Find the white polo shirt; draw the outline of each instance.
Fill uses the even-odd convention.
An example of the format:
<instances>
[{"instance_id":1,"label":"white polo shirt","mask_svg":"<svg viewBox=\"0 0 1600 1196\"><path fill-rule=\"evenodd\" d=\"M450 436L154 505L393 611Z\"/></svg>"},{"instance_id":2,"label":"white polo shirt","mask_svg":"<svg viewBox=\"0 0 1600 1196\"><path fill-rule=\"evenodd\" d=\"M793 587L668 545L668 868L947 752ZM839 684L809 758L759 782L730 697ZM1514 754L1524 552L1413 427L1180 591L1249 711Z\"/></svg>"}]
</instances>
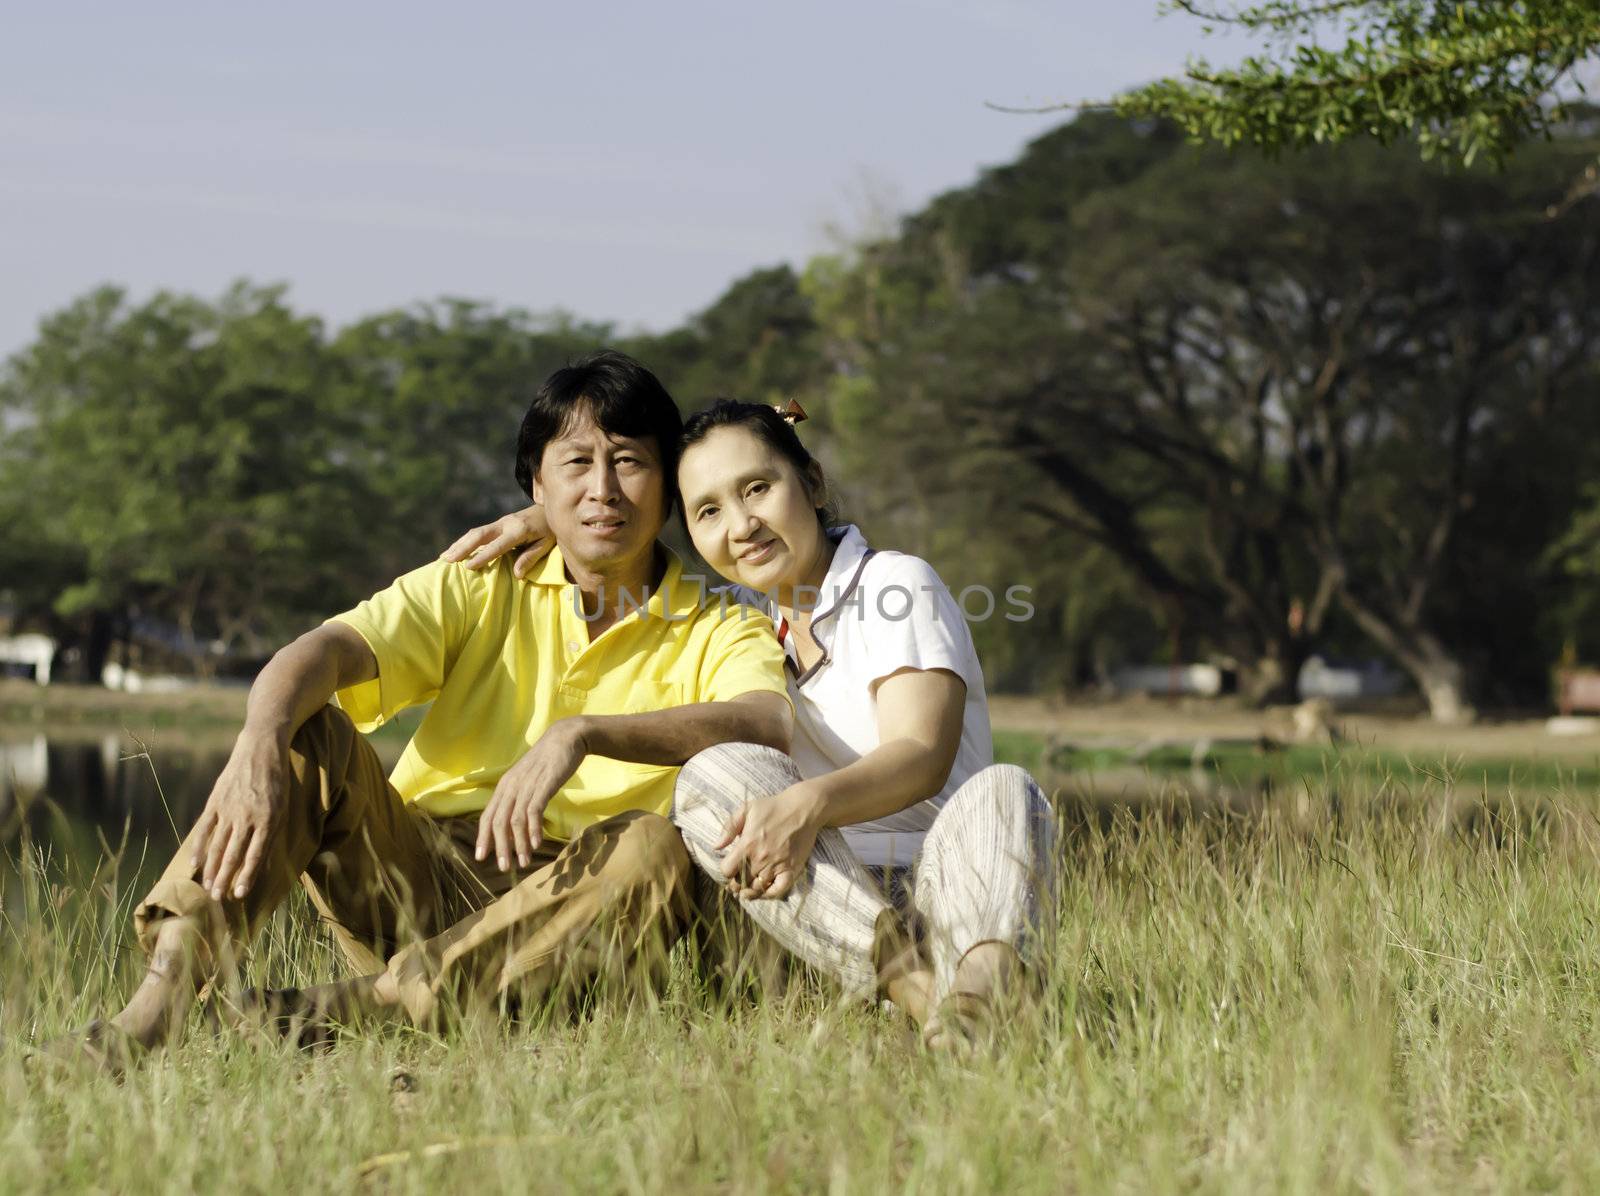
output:
<instances>
[{"instance_id":1,"label":"white polo shirt","mask_svg":"<svg viewBox=\"0 0 1600 1196\"><path fill-rule=\"evenodd\" d=\"M804 778L820 776L855 762L880 744L873 683L905 668L949 670L966 682L966 695L960 744L948 779L940 793L888 817L840 828L862 861L873 866L910 866L940 806L969 778L994 762L984 679L972 639L962 611L933 568L920 558L897 552L871 550L855 525L828 530L837 545L810 628L824 656L808 670L800 670L792 635L783 636L796 725L791 754ZM766 610L781 631L784 627L782 612L764 596L740 587L732 587L741 599Z\"/></svg>"}]
</instances>

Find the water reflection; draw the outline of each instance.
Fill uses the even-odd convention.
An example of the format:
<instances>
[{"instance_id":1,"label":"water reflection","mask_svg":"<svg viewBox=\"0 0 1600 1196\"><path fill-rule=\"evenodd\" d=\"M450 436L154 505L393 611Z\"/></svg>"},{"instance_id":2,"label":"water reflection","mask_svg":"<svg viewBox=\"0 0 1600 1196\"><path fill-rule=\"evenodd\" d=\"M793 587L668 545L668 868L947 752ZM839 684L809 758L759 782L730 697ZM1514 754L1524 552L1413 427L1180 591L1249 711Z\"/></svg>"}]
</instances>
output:
<instances>
[{"instance_id":1,"label":"water reflection","mask_svg":"<svg viewBox=\"0 0 1600 1196\"><path fill-rule=\"evenodd\" d=\"M62 739L38 733L24 739L0 740L0 789L14 805L32 814L43 800L69 817L103 827L119 826L128 818L141 831L169 823L166 807L176 819L195 815L226 758L226 749L197 750L191 746L176 746L157 753L146 752L120 734Z\"/></svg>"},{"instance_id":2,"label":"water reflection","mask_svg":"<svg viewBox=\"0 0 1600 1196\"><path fill-rule=\"evenodd\" d=\"M33 859L45 858L50 873L73 886L91 874L108 853L117 856L120 888L142 890L156 879L184 833L198 817L232 746L232 733L162 732L148 743L122 731L97 733L75 728L45 732L17 726L0 726L0 909L9 917L20 916L22 887L17 881L24 851ZM403 742L382 736L373 743L386 765L392 765Z\"/></svg>"},{"instance_id":3,"label":"water reflection","mask_svg":"<svg viewBox=\"0 0 1600 1196\"><path fill-rule=\"evenodd\" d=\"M4 846L5 865L0 884L14 874L24 844L47 855L56 865L91 867L108 848L123 851L125 877L150 876L171 853L179 835L197 816L226 759L226 743L194 744L175 743L149 752L123 734L53 736L38 732L0 735L0 843Z\"/></svg>"}]
</instances>

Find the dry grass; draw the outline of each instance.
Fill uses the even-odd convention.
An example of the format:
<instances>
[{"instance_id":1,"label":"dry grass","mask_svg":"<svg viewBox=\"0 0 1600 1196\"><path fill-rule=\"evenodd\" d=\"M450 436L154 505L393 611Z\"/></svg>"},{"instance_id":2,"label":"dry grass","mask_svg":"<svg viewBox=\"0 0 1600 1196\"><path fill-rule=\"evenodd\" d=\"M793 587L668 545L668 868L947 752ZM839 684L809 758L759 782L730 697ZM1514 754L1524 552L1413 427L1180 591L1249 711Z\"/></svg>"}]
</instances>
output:
<instances>
[{"instance_id":1,"label":"dry grass","mask_svg":"<svg viewBox=\"0 0 1600 1196\"><path fill-rule=\"evenodd\" d=\"M1138 816L1064 795L1066 884L1040 1003L1010 1023L997 1055L969 1066L924 1056L895 1016L837 1002L822 985L803 985L780 998L713 997L684 953L662 1001L603 1001L579 1017L551 1016L512 1026L474 1020L440 1037L411 1032L363 1032L322 1057L203 1033L118 1084L75 1076L30 1078L19 1064L20 1043L79 1024L124 993L135 966L125 922L131 893L106 864L90 878L36 859L6 880L0 946L1 1188L7 1191L339 1190L928 1191L1589 1191L1600 1185L1600 1045L1595 794L1559 790L1454 796L1396 781L1359 794L1307 791L1248 818L1152 799ZM279 983L326 977L335 962L301 911L278 918L253 964L258 978Z\"/></svg>"}]
</instances>

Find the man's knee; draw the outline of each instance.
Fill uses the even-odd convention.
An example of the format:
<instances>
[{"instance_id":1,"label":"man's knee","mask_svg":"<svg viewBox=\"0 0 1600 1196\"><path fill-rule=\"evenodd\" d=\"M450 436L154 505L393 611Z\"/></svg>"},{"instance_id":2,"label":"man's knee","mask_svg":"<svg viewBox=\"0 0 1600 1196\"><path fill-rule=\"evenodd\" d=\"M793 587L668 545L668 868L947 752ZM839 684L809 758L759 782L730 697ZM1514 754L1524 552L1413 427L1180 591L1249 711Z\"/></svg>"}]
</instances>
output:
<instances>
[{"instance_id":1,"label":"man's knee","mask_svg":"<svg viewBox=\"0 0 1600 1196\"><path fill-rule=\"evenodd\" d=\"M686 882L691 870L689 856L677 828L666 818L650 812L631 812L615 818L613 857L619 867L624 868L632 875L676 884Z\"/></svg>"},{"instance_id":2,"label":"man's knee","mask_svg":"<svg viewBox=\"0 0 1600 1196\"><path fill-rule=\"evenodd\" d=\"M290 740L290 754L313 765L324 764L335 755L347 753L357 731L346 712L332 705L325 705L304 722Z\"/></svg>"}]
</instances>

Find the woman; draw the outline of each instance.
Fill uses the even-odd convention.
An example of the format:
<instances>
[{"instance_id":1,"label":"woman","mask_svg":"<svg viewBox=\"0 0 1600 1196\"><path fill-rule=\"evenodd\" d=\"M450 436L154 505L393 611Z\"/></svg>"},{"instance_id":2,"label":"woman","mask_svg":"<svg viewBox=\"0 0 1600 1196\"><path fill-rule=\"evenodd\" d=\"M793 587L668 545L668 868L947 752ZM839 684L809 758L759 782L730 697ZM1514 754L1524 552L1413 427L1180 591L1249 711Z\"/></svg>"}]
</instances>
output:
<instances>
[{"instance_id":1,"label":"woman","mask_svg":"<svg viewBox=\"0 0 1600 1196\"><path fill-rule=\"evenodd\" d=\"M1024 770L994 763L983 677L963 614L930 566L913 556L870 548L855 526L828 527L823 473L784 414L762 405L724 400L688 419L681 443L678 470L680 512L697 551L748 602L768 611L785 648L797 726L791 756L722 747L695 756L679 773L673 816L697 865L735 894L747 915L790 950L856 989L882 992L914 1017L930 1046L957 1046L986 1031L998 998L1012 990L1039 948L1037 931L1053 890L1055 827L1047 800ZM516 544L535 543L516 562L519 575L548 546L537 507L462 536L444 555L478 568Z\"/></svg>"}]
</instances>

